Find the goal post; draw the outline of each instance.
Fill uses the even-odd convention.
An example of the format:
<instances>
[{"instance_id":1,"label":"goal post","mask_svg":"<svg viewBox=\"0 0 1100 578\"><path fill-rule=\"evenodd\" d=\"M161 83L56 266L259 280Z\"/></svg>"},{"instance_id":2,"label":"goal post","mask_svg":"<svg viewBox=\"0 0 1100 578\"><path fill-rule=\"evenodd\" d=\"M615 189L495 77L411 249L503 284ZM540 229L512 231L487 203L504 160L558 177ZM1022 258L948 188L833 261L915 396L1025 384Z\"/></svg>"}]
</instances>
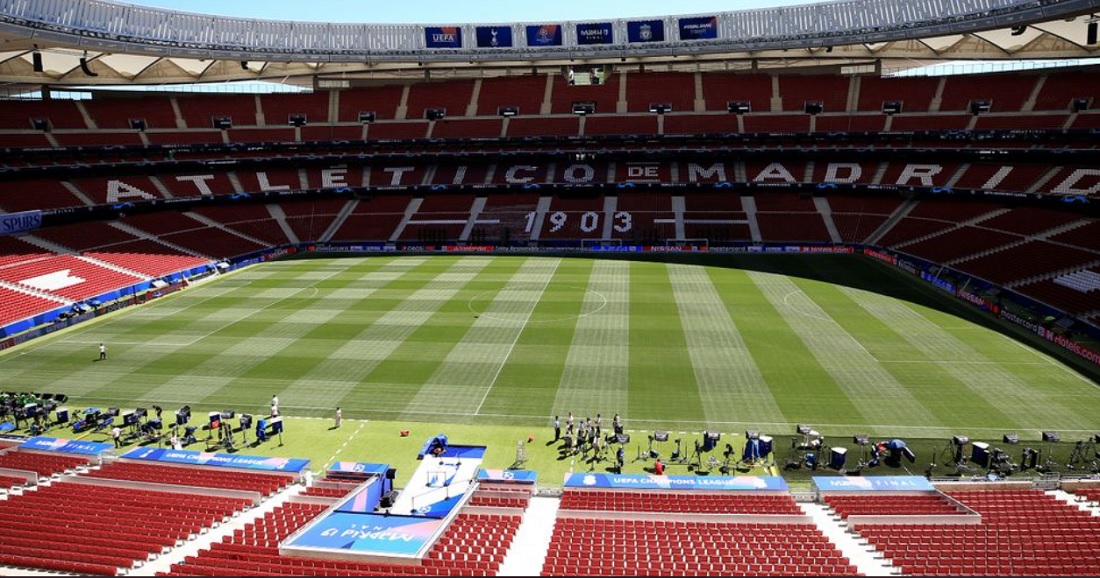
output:
<instances>
[{"instance_id":1,"label":"goal post","mask_svg":"<svg viewBox=\"0 0 1100 578\"><path fill-rule=\"evenodd\" d=\"M616 238L612 238L608 239L581 239L581 247L588 249L597 247L618 246L622 246L623 244L622 239Z\"/></svg>"},{"instance_id":2,"label":"goal post","mask_svg":"<svg viewBox=\"0 0 1100 578\"><path fill-rule=\"evenodd\" d=\"M670 247L697 247L707 249L709 249L709 239L705 238L684 238L682 239L667 239L664 244Z\"/></svg>"}]
</instances>

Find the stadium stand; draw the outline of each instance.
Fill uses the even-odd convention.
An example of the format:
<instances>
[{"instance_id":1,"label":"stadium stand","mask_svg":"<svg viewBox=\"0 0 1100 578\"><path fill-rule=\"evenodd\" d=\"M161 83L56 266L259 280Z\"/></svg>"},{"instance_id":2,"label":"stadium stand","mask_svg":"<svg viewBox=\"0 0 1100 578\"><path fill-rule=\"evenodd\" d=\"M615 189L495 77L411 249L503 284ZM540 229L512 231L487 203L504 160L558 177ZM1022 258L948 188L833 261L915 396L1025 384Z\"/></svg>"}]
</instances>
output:
<instances>
[{"instance_id":1,"label":"stadium stand","mask_svg":"<svg viewBox=\"0 0 1100 578\"><path fill-rule=\"evenodd\" d=\"M119 480L138 481L173 485L228 489L259 492L266 497L284 488L295 480L288 475L194 468L182 466L168 466L121 461L117 461L86 473L88 477Z\"/></svg>"},{"instance_id":2,"label":"stadium stand","mask_svg":"<svg viewBox=\"0 0 1100 578\"><path fill-rule=\"evenodd\" d=\"M0 286L0 325L17 321L54 309L61 307L62 303L8 288Z\"/></svg>"},{"instance_id":3,"label":"stadium stand","mask_svg":"<svg viewBox=\"0 0 1100 578\"><path fill-rule=\"evenodd\" d=\"M857 575L856 568L811 524L790 524L703 522L694 521L586 519L558 515L542 576L582 575Z\"/></svg>"},{"instance_id":4,"label":"stadium stand","mask_svg":"<svg viewBox=\"0 0 1100 578\"><path fill-rule=\"evenodd\" d=\"M174 564L169 575L189 576L200 575L222 575L228 570L235 572L249 572L307 576L322 573L329 575L446 575L457 574L477 576L496 575L505 554L510 546L521 519L519 515L488 513L460 513L451 523L421 563L397 564L323 560L280 555L278 549L280 543L326 508L322 505L291 502L276 507L274 511L252 524L193 556L187 556L182 564Z\"/></svg>"},{"instance_id":5,"label":"stadium stand","mask_svg":"<svg viewBox=\"0 0 1100 578\"><path fill-rule=\"evenodd\" d=\"M487 78L482 80L481 88L477 105L477 116L490 116L497 115L501 107L517 107L520 115L535 115L540 113L547 80L547 76L537 75Z\"/></svg>"},{"instance_id":6,"label":"stadium stand","mask_svg":"<svg viewBox=\"0 0 1100 578\"><path fill-rule=\"evenodd\" d=\"M257 126L256 107L257 96L251 95L237 95L230 94L217 96L197 95L189 95L174 97L187 128L209 129L214 128L213 119L217 117L226 117L230 118L234 127L241 126Z\"/></svg>"},{"instance_id":7,"label":"stadium stand","mask_svg":"<svg viewBox=\"0 0 1100 578\"><path fill-rule=\"evenodd\" d=\"M1039 490L979 490L975 491L949 491L948 495L981 514L981 523L977 525L909 524L858 525L853 529L904 572L909 575L1084 575L1100 561L1100 521L1094 516Z\"/></svg>"},{"instance_id":8,"label":"stadium stand","mask_svg":"<svg viewBox=\"0 0 1100 578\"><path fill-rule=\"evenodd\" d=\"M40 210L80 206L85 204L60 182L55 180L35 179L31 180L13 180L0 182L0 207L9 212L14 212L30 210Z\"/></svg>"},{"instance_id":9,"label":"stadium stand","mask_svg":"<svg viewBox=\"0 0 1100 578\"><path fill-rule=\"evenodd\" d=\"M60 255L15 264L0 269L0 280L19 285L34 290L46 290L55 295L74 300L90 298L141 281L140 277L112 270L71 255Z\"/></svg>"},{"instance_id":10,"label":"stadium stand","mask_svg":"<svg viewBox=\"0 0 1100 578\"><path fill-rule=\"evenodd\" d=\"M87 467L90 461L86 458L45 454L36 452L9 450L0 451L0 468L30 471L37 473L40 477L49 478L63 473L75 471L79 467Z\"/></svg>"},{"instance_id":11,"label":"stadium stand","mask_svg":"<svg viewBox=\"0 0 1100 578\"><path fill-rule=\"evenodd\" d=\"M650 104L671 104L671 111L680 112L693 111L695 98L694 75L689 73L656 73L631 73L626 75L626 90L627 112L650 112Z\"/></svg>"},{"instance_id":12,"label":"stadium stand","mask_svg":"<svg viewBox=\"0 0 1100 578\"><path fill-rule=\"evenodd\" d=\"M836 495L827 495L824 499L825 504L832 508L843 520L852 515L900 516L943 515L957 515L961 513L959 508L939 495L854 495L850 496Z\"/></svg>"},{"instance_id":13,"label":"stadium stand","mask_svg":"<svg viewBox=\"0 0 1100 578\"><path fill-rule=\"evenodd\" d=\"M4 525L4 538L0 543L0 564L54 570L71 573L106 575L116 575L125 572L211 526L224 521L249 504L248 500L184 494L67 482L57 482L0 502L0 520ZM67 539L57 539L61 532Z\"/></svg>"},{"instance_id":14,"label":"stadium stand","mask_svg":"<svg viewBox=\"0 0 1100 578\"><path fill-rule=\"evenodd\" d=\"M641 492L585 490L566 490L562 497L561 510L632 511L682 513L801 515L801 511L790 495L749 495L725 493L714 494L679 492Z\"/></svg>"}]
</instances>

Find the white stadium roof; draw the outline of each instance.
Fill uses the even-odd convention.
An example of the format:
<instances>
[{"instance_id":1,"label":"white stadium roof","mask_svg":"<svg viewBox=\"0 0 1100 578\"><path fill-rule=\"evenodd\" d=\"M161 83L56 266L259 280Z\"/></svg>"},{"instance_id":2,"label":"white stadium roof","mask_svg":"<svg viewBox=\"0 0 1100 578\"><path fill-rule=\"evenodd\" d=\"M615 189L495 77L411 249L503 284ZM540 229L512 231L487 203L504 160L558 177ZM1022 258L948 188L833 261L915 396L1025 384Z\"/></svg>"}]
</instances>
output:
<instances>
[{"instance_id":1,"label":"white stadium roof","mask_svg":"<svg viewBox=\"0 0 1100 578\"><path fill-rule=\"evenodd\" d=\"M202 15L100 0L0 0L0 79L12 85L74 85L164 84L272 79L310 86L316 80L486 76L582 64L644 65L655 70L746 70L838 65L857 72L904 69L947 61L1065 59L1097 57L1099 45L1089 42L1100 0L851 0L753 10L635 19L494 24L464 23L448 27L279 21ZM492 46L477 36L494 29L511 40ZM596 33L596 43L579 38L584 31ZM41 56L42 72L34 71L35 52Z\"/></svg>"}]
</instances>

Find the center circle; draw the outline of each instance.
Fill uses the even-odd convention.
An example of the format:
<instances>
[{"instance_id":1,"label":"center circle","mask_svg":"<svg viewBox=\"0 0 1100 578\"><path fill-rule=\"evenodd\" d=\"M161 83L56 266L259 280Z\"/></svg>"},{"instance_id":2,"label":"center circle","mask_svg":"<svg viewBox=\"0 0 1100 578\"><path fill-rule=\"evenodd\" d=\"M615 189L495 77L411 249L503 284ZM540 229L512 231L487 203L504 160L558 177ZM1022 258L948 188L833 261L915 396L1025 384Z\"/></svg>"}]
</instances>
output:
<instances>
[{"instance_id":1,"label":"center circle","mask_svg":"<svg viewBox=\"0 0 1100 578\"><path fill-rule=\"evenodd\" d=\"M518 283L509 285L501 289L482 292L470 299L467 307L480 318L519 324L530 323L551 323L578 319L598 312L608 305L608 299L603 293L578 286L546 285L539 283ZM533 313L536 308L544 306L549 302L561 308L575 309L577 303L581 303L580 310L575 313L535 317Z\"/></svg>"}]
</instances>

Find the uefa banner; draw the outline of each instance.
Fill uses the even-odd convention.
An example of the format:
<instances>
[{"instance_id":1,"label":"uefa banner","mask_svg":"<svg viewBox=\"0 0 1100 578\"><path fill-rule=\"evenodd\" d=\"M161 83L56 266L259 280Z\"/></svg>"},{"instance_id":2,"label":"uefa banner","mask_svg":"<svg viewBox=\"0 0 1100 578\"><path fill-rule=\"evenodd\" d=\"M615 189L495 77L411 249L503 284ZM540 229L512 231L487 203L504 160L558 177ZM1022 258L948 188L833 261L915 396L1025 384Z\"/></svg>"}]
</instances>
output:
<instances>
[{"instance_id":1,"label":"uefa banner","mask_svg":"<svg viewBox=\"0 0 1100 578\"><path fill-rule=\"evenodd\" d=\"M577 45L590 45L613 44L613 36L612 25L609 21L602 23L582 23L576 25Z\"/></svg>"},{"instance_id":2,"label":"uefa banner","mask_svg":"<svg viewBox=\"0 0 1100 578\"><path fill-rule=\"evenodd\" d=\"M127 459L193 465L210 466L280 472L300 472L309 466L309 460L301 459L240 455L183 450L177 450L157 448L136 448L121 456Z\"/></svg>"},{"instance_id":3,"label":"uefa banner","mask_svg":"<svg viewBox=\"0 0 1100 578\"><path fill-rule=\"evenodd\" d=\"M678 20L680 40L689 40L712 39L717 38L718 32L718 18L715 16L706 16L702 17L681 18Z\"/></svg>"},{"instance_id":4,"label":"uefa banner","mask_svg":"<svg viewBox=\"0 0 1100 578\"><path fill-rule=\"evenodd\" d=\"M39 228L42 224L42 211L34 210L0 215L0 235L12 235L27 232Z\"/></svg>"},{"instance_id":5,"label":"uefa banner","mask_svg":"<svg viewBox=\"0 0 1100 578\"><path fill-rule=\"evenodd\" d=\"M740 491L749 490L784 491L789 488L783 477L771 476L712 476L705 477L681 475L662 476L650 475L628 475L572 473L566 475L564 487L571 488L659 489L684 490L719 490Z\"/></svg>"},{"instance_id":6,"label":"uefa banner","mask_svg":"<svg viewBox=\"0 0 1100 578\"><path fill-rule=\"evenodd\" d=\"M480 469L478 472L478 480L486 482L500 482L520 484L535 484L537 481L537 472L526 470L509 470L487 469Z\"/></svg>"},{"instance_id":7,"label":"uefa banner","mask_svg":"<svg viewBox=\"0 0 1100 578\"><path fill-rule=\"evenodd\" d=\"M527 45L531 47L562 46L562 26L555 24L544 24L542 25L530 25L526 26L526 35Z\"/></svg>"},{"instance_id":8,"label":"uefa banner","mask_svg":"<svg viewBox=\"0 0 1100 578\"><path fill-rule=\"evenodd\" d=\"M108 443L88 442L42 436L38 436L30 439L20 444L19 449L26 450L45 451L97 456L113 448L113 444Z\"/></svg>"},{"instance_id":9,"label":"uefa banner","mask_svg":"<svg viewBox=\"0 0 1100 578\"><path fill-rule=\"evenodd\" d=\"M665 40L664 27L664 22L661 20L650 20L646 21L633 21L627 23L627 37L629 43L661 42Z\"/></svg>"},{"instance_id":10,"label":"uefa banner","mask_svg":"<svg viewBox=\"0 0 1100 578\"><path fill-rule=\"evenodd\" d=\"M387 464L369 463L342 461L338 461L328 468L328 473L357 473L380 476L384 475L389 467Z\"/></svg>"},{"instance_id":11,"label":"uefa banner","mask_svg":"<svg viewBox=\"0 0 1100 578\"><path fill-rule=\"evenodd\" d=\"M846 477L832 476L813 476L812 483L821 491L874 491L878 492L889 491L934 491L935 487L925 478L921 476L850 476Z\"/></svg>"},{"instance_id":12,"label":"uefa banner","mask_svg":"<svg viewBox=\"0 0 1100 578\"><path fill-rule=\"evenodd\" d=\"M462 32L461 28L453 26L447 27L425 27L425 33L426 47L431 48L462 48Z\"/></svg>"},{"instance_id":13,"label":"uefa banner","mask_svg":"<svg viewBox=\"0 0 1100 578\"><path fill-rule=\"evenodd\" d=\"M476 46L479 48L513 47L513 35L511 26L480 26L475 28Z\"/></svg>"}]
</instances>

